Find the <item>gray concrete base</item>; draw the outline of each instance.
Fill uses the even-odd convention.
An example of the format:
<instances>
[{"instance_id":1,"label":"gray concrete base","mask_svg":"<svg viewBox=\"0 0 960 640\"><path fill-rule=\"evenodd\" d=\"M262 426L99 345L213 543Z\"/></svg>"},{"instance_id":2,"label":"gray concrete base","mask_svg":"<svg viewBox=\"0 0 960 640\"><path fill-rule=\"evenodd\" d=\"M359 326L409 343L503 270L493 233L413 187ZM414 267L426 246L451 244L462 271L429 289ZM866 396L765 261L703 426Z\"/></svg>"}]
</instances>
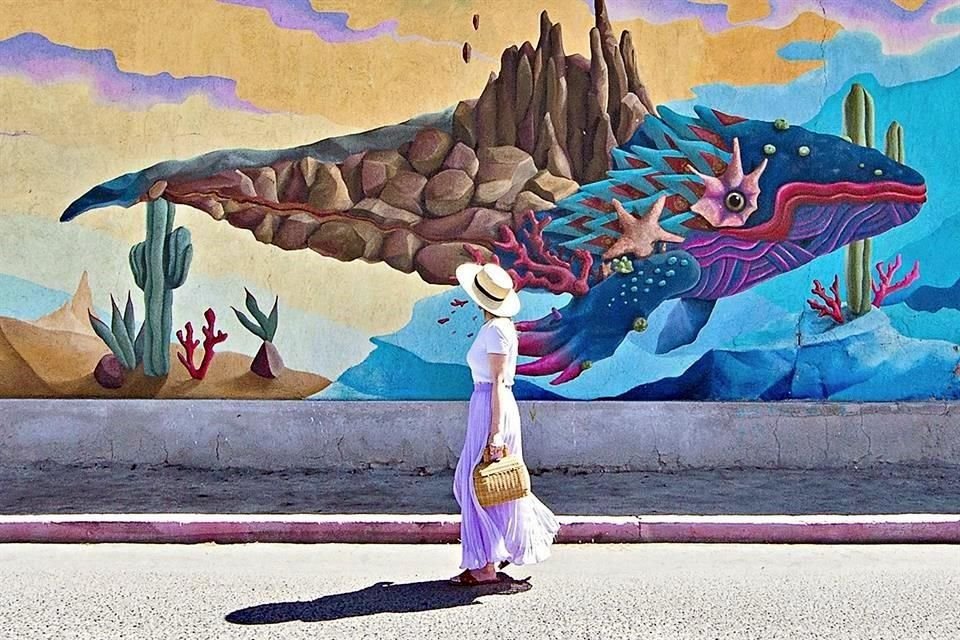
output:
<instances>
[{"instance_id":1,"label":"gray concrete base","mask_svg":"<svg viewBox=\"0 0 960 640\"><path fill-rule=\"evenodd\" d=\"M221 467L349 469L388 466L404 470L453 468L462 446L467 410L463 402L318 402L153 400L0 400L0 463L27 463L49 460L64 464L107 462ZM885 463L960 466L960 405L947 403L846 404L824 403L737 403L521 402L525 458L532 469L674 470L684 468L764 467L769 468L828 468Z\"/></svg>"}]
</instances>

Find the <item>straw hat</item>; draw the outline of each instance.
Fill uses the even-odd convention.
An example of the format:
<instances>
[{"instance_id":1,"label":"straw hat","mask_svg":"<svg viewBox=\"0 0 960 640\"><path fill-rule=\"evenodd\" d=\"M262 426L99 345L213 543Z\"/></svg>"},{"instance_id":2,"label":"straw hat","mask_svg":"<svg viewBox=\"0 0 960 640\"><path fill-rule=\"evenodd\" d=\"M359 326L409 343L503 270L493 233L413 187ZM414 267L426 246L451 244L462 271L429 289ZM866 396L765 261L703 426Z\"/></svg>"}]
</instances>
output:
<instances>
[{"instance_id":1,"label":"straw hat","mask_svg":"<svg viewBox=\"0 0 960 640\"><path fill-rule=\"evenodd\" d=\"M520 311L520 301L514 287L512 278L503 268L496 264L490 263L482 265L471 263L466 263L459 266L456 271L456 277L461 287L466 291L470 298L482 308L499 317L512 317Z\"/></svg>"}]
</instances>

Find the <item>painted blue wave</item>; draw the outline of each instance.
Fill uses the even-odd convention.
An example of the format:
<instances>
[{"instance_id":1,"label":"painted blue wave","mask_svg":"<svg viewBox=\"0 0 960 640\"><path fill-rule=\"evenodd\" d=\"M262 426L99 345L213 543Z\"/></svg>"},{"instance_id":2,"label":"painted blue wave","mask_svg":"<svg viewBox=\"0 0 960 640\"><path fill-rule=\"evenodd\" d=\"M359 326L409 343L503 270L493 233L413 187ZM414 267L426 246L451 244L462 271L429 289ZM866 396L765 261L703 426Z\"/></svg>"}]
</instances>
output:
<instances>
[{"instance_id":1,"label":"painted blue wave","mask_svg":"<svg viewBox=\"0 0 960 640\"><path fill-rule=\"evenodd\" d=\"M843 401L896 401L951 400L960 398L960 379L955 372L958 361L957 348L950 342L909 338L897 332L884 312L876 310L842 326L834 326L831 320L819 318L806 310L799 319L800 345L787 346L783 344L742 350L711 350L680 375L639 386L615 398L621 400L660 400L677 398L718 401L775 401L797 399Z\"/></svg>"}]
</instances>

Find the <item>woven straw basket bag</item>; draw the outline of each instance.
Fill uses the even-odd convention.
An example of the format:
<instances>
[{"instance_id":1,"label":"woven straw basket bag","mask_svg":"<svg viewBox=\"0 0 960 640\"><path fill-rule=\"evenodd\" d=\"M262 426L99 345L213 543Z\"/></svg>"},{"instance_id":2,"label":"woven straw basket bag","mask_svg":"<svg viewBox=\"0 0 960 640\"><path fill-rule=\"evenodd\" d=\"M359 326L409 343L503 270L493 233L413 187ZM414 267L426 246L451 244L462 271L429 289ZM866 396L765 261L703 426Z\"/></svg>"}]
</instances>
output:
<instances>
[{"instance_id":1,"label":"woven straw basket bag","mask_svg":"<svg viewBox=\"0 0 960 640\"><path fill-rule=\"evenodd\" d=\"M505 455L496 461L488 461L486 451L483 460L478 464L473 473L475 492L481 506L488 507L518 499L530 495L531 487L529 472L519 457L512 455L504 448Z\"/></svg>"}]
</instances>

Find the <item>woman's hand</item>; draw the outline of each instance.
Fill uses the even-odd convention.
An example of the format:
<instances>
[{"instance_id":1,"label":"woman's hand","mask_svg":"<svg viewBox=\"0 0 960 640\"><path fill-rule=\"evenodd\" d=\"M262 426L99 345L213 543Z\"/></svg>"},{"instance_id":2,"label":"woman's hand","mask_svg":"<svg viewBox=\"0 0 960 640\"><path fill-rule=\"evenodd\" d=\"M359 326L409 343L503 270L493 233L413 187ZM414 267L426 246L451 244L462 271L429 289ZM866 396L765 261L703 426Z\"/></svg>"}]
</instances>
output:
<instances>
[{"instance_id":1,"label":"woman's hand","mask_svg":"<svg viewBox=\"0 0 960 640\"><path fill-rule=\"evenodd\" d=\"M484 460L487 462L497 461L503 458L506 454L506 449L505 445L498 446L488 445L484 450Z\"/></svg>"},{"instance_id":2,"label":"woman's hand","mask_svg":"<svg viewBox=\"0 0 960 640\"><path fill-rule=\"evenodd\" d=\"M485 458L492 461L501 459L506 453L506 447L502 435L499 431L493 431L488 438L484 453Z\"/></svg>"}]
</instances>

